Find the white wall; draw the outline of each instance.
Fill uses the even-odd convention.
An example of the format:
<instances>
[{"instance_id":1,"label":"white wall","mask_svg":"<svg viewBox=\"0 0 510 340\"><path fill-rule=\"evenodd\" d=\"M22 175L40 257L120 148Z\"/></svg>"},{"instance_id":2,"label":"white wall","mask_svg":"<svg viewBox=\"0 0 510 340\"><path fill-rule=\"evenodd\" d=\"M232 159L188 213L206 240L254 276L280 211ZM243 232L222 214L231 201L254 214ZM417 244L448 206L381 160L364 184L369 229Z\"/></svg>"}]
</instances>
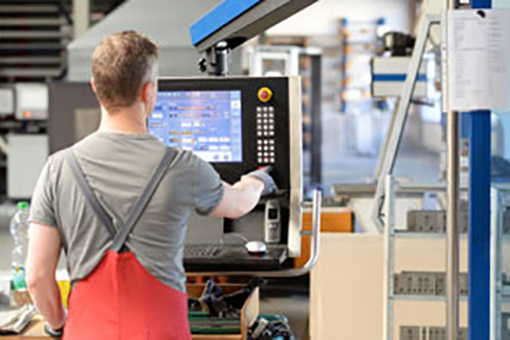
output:
<instances>
[{"instance_id":1,"label":"white wall","mask_svg":"<svg viewBox=\"0 0 510 340\"><path fill-rule=\"evenodd\" d=\"M268 34L279 35L318 35L333 34L338 30L338 18L347 18L355 20L360 20L378 18L383 17L387 19L388 27L392 30L402 30L410 32L410 22L408 13L411 1L407 0L322 0L306 9L278 25L268 31Z\"/></svg>"}]
</instances>

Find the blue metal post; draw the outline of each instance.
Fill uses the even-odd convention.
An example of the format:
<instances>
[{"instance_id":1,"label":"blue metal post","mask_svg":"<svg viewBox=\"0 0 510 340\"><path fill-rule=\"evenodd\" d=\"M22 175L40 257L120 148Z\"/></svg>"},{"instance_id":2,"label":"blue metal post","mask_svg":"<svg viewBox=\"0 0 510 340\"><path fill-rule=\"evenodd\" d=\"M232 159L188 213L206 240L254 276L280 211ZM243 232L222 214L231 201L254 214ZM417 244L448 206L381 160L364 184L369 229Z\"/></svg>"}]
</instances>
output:
<instances>
[{"instance_id":1,"label":"blue metal post","mask_svg":"<svg viewBox=\"0 0 510 340\"><path fill-rule=\"evenodd\" d=\"M490 184L490 167L491 157L490 138L491 130L490 111L474 111L469 116L471 121L470 146L470 171L469 212L470 216L469 231L469 314L468 318L469 340L486 340L490 338ZM492 8L492 0L471 0L472 8Z\"/></svg>"}]
</instances>

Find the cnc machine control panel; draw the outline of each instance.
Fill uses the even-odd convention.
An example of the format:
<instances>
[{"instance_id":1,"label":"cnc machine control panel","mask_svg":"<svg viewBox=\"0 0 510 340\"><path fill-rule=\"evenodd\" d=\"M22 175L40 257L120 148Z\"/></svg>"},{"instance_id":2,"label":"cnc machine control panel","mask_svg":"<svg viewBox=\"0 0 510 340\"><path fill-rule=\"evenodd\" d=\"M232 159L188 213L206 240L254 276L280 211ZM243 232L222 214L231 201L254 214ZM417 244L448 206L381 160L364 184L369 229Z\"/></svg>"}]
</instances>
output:
<instances>
[{"instance_id":1,"label":"cnc machine control panel","mask_svg":"<svg viewBox=\"0 0 510 340\"><path fill-rule=\"evenodd\" d=\"M190 219L187 243L194 246L207 264L207 257L215 258L210 262L221 263L221 259L216 256L225 250L217 251L213 244L200 248L208 240L215 240L213 236L198 240L193 239L193 235L203 236L219 225L220 233L236 233L245 239L266 241L270 245L269 258L273 249L284 249L285 257L297 257L300 250L301 202L302 196L301 171L301 98L300 81L298 77L208 77L204 78L174 78L160 79L157 102L148 122L149 132L169 146L191 150L204 160L211 163L224 181L233 184L245 174L264 166L272 166L271 173L279 189L277 195L264 199L254 211L247 216L235 221L225 220L218 224L218 219L198 217ZM246 261L257 267L257 261L247 255ZM276 256L281 263L282 253L277 251ZM232 262L232 254L225 260ZM244 267L242 262L238 267Z\"/></svg>"}]
</instances>

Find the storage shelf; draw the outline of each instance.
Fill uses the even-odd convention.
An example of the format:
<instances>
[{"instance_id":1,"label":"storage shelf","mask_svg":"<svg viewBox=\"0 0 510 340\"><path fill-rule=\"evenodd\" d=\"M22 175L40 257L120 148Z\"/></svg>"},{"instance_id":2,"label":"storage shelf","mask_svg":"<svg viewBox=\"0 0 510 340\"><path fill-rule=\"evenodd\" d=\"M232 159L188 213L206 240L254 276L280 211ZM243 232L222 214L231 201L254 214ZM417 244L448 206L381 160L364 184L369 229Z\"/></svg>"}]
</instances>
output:
<instances>
[{"instance_id":1,"label":"storage shelf","mask_svg":"<svg viewBox=\"0 0 510 340\"><path fill-rule=\"evenodd\" d=\"M510 299L510 285L504 285L501 291L502 298L503 297L507 299Z\"/></svg>"},{"instance_id":2,"label":"storage shelf","mask_svg":"<svg viewBox=\"0 0 510 340\"><path fill-rule=\"evenodd\" d=\"M445 239L446 235L443 233L428 233L410 232L402 230L395 230L394 238L415 239ZM461 234L459 239L467 239L467 234Z\"/></svg>"},{"instance_id":3,"label":"storage shelf","mask_svg":"<svg viewBox=\"0 0 510 340\"><path fill-rule=\"evenodd\" d=\"M398 301L404 301L425 302L446 302L446 297L444 296L421 295L408 295L396 294L389 297L395 302ZM462 302L466 302L468 301L468 297L466 296L460 296L459 301Z\"/></svg>"}]
</instances>

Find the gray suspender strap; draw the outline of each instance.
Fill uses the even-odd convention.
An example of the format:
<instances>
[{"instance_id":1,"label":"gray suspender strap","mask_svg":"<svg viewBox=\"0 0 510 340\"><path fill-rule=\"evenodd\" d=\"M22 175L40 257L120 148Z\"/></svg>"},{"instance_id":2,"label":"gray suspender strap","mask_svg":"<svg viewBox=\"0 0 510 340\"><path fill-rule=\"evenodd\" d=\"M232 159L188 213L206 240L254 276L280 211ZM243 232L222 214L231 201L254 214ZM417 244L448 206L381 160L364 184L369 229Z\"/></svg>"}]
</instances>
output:
<instances>
[{"instance_id":1,"label":"gray suspender strap","mask_svg":"<svg viewBox=\"0 0 510 340\"><path fill-rule=\"evenodd\" d=\"M110 249L115 252L119 252L124 245L129 235L147 206L150 200L164 176L168 167L177 154L176 150L167 148L164 157L140 196L139 197L130 213L128 218L116 236Z\"/></svg>"},{"instance_id":2,"label":"gray suspender strap","mask_svg":"<svg viewBox=\"0 0 510 340\"><path fill-rule=\"evenodd\" d=\"M102 205L101 205L89 184L85 178L84 174L77 160L72 148L70 148L65 152L65 156L68 164L76 180L84 195L88 201L94 211L102 223L106 228L108 232L113 239L117 233L114 225L111 218Z\"/></svg>"}]
</instances>

